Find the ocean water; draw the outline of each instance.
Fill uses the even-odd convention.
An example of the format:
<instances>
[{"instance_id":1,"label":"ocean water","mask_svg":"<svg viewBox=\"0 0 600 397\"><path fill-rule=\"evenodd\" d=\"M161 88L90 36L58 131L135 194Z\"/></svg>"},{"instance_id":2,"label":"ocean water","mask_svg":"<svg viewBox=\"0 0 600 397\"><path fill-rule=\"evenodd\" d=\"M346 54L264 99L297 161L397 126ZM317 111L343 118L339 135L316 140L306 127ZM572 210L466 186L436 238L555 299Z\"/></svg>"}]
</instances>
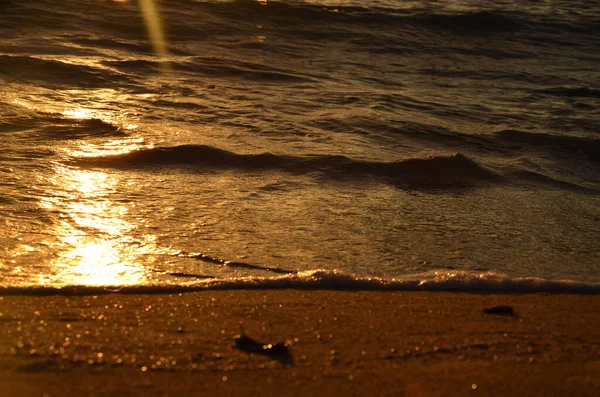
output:
<instances>
[{"instance_id":1,"label":"ocean water","mask_svg":"<svg viewBox=\"0 0 600 397\"><path fill-rule=\"evenodd\" d=\"M405 1L401 0L213 1L4 0L0 12L0 284L3 291L176 290L211 288L327 288L495 290L600 292L600 2L584 0L505 1L477 0Z\"/></svg>"}]
</instances>

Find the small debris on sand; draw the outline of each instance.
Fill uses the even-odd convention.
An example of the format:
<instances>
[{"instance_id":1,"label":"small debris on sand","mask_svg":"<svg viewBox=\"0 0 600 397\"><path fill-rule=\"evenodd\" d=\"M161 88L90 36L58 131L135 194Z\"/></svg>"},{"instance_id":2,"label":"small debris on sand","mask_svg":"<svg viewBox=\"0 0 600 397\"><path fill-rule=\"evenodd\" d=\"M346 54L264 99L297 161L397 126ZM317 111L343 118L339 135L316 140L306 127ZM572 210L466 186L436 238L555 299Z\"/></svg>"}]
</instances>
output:
<instances>
[{"instance_id":1,"label":"small debris on sand","mask_svg":"<svg viewBox=\"0 0 600 397\"><path fill-rule=\"evenodd\" d=\"M256 353L268 356L271 358L284 363L292 363L293 361L292 357L289 351L289 347L292 345L291 341L280 342L276 344L259 342L246 335L242 327L240 326L241 333L234 338L236 348L249 353Z\"/></svg>"},{"instance_id":2,"label":"small debris on sand","mask_svg":"<svg viewBox=\"0 0 600 397\"><path fill-rule=\"evenodd\" d=\"M486 314L500 315L511 316L516 316L513 306L502 305L500 306L496 306L484 309L483 312Z\"/></svg>"}]
</instances>

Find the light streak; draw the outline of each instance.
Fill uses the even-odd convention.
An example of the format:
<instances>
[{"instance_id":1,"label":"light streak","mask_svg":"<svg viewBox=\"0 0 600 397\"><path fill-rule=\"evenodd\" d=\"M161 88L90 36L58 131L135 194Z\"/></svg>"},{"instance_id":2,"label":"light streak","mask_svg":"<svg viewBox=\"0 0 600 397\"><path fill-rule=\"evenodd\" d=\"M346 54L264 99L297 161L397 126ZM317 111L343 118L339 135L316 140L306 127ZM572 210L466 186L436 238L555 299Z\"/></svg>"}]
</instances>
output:
<instances>
[{"instance_id":1,"label":"light streak","mask_svg":"<svg viewBox=\"0 0 600 397\"><path fill-rule=\"evenodd\" d=\"M139 3L140 7L152 45L154 51L161 60L161 63L163 71L169 71L169 65L167 61L168 53L165 35L158 9L156 4L156 0L140 0Z\"/></svg>"}]
</instances>

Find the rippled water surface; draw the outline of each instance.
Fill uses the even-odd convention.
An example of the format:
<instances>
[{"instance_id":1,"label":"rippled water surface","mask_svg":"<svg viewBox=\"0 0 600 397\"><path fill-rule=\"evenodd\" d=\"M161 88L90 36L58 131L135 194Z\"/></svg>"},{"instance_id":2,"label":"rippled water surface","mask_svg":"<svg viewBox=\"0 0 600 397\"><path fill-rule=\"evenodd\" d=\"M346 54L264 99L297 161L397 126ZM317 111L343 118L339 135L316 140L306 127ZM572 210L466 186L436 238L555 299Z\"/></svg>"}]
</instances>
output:
<instances>
[{"instance_id":1,"label":"rippled water surface","mask_svg":"<svg viewBox=\"0 0 600 397\"><path fill-rule=\"evenodd\" d=\"M0 281L2 287L57 286L186 285L201 281L247 276L254 281L316 269L387 279L424 273L473 279L485 274L600 282L600 4L588 1L379 1L375 0L255 1L169 1L11 0L4 2L0 17Z\"/></svg>"}]
</instances>

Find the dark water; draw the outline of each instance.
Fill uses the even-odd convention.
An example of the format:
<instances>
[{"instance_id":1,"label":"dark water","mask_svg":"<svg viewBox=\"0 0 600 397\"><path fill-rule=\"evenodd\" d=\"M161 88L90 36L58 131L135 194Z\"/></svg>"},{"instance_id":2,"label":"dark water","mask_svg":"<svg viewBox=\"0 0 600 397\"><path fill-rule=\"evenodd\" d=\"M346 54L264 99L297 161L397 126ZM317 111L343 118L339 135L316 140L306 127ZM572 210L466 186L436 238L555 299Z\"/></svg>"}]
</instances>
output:
<instances>
[{"instance_id":1,"label":"dark water","mask_svg":"<svg viewBox=\"0 0 600 397\"><path fill-rule=\"evenodd\" d=\"M468 289L476 285L486 288L557 289L561 285L521 278L600 282L600 3L593 1L259 1L161 1L153 11L150 1L2 1L0 24L0 284L5 287L200 285L288 285L281 279L304 285L357 283L365 277L380 277L372 283L405 288L411 283L388 284L392 277Z\"/></svg>"}]
</instances>

